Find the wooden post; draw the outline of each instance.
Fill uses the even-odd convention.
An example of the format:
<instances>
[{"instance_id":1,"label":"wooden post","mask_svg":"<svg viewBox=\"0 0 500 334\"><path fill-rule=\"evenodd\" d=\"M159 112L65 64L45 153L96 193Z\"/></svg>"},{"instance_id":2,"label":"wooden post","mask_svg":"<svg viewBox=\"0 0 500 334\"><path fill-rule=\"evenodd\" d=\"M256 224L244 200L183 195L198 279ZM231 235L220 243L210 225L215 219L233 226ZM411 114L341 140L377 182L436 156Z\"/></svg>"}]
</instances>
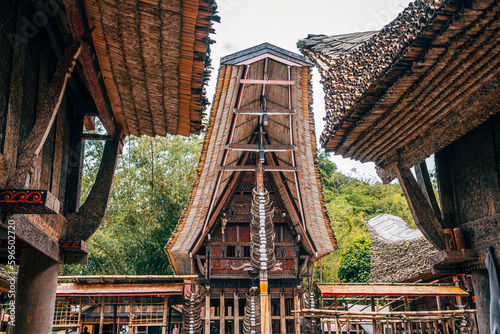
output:
<instances>
[{"instance_id":1,"label":"wooden post","mask_svg":"<svg viewBox=\"0 0 500 334\"><path fill-rule=\"evenodd\" d=\"M427 239L436 247L441 250L445 249L444 235L442 225L414 177L411 171L402 167L400 163L397 163L396 173L406 199L413 216L416 224Z\"/></svg>"},{"instance_id":2,"label":"wooden post","mask_svg":"<svg viewBox=\"0 0 500 334\"><path fill-rule=\"evenodd\" d=\"M238 293L237 290L234 294L234 308L233 312L234 318L234 334L239 334L239 302Z\"/></svg>"},{"instance_id":3,"label":"wooden post","mask_svg":"<svg viewBox=\"0 0 500 334\"><path fill-rule=\"evenodd\" d=\"M206 290L205 303L205 324L204 328L205 328L204 334L210 334L210 329L211 311L210 292L210 290L208 289Z\"/></svg>"},{"instance_id":4,"label":"wooden post","mask_svg":"<svg viewBox=\"0 0 500 334\"><path fill-rule=\"evenodd\" d=\"M116 304L114 305L113 322L112 333L115 334L117 334L117 309L118 305Z\"/></svg>"},{"instance_id":5,"label":"wooden post","mask_svg":"<svg viewBox=\"0 0 500 334\"><path fill-rule=\"evenodd\" d=\"M103 334L104 316L105 301L105 297L103 295L101 303L100 317L99 326L99 334Z\"/></svg>"},{"instance_id":6,"label":"wooden post","mask_svg":"<svg viewBox=\"0 0 500 334\"><path fill-rule=\"evenodd\" d=\"M375 304L374 297L372 296L370 297L370 301L371 311L374 312L375 312ZM376 320L374 319L372 320L373 332L376 334L380 333L379 332L377 327Z\"/></svg>"},{"instance_id":7,"label":"wooden post","mask_svg":"<svg viewBox=\"0 0 500 334\"><path fill-rule=\"evenodd\" d=\"M167 332L169 334L171 334L172 328L171 320L172 314L172 305L169 305L168 323Z\"/></svg>"},{"instance_id":8,"label":"wooden post","mask_svg":"<svg viewBox=\"0 0 500 334\"><path fill-rule=\"evenodd\" d=\"M224 293L221 293L220 296L220 333L223 334L225 333L225 300Z\"/></svg>"},{"instance_id":9,"label":"wooden post","mask_svg":"<svg viewBox=\"0 0 500 334\"><path fill-rule=\"evenodd\" d=\"M169 297L165 295L163 311L162 326L162 334L166 334L167 328L167 311L169 307Z\"/></svg>"},{"instance_id":10,"label":"wooden post","mask_svg":"<svg viewBox=\"0 0 500 334\"><path fill-rule=\"evenodd\" d=\"M37 250L32 248L24 248L22 251L17 285L16 306L16 321L13 330L13 334L31 334L50 333L53 325L53 321L55 305L59 264L41 253Z\"/></svg>"},{"instance_id":11,"label":"wooden post","mask_svg":"<svg viewBox=\"0 0 500 334\"><path fill-rule=\"evenodd\" d=\"M300 308L299 292L297 288L296 287L294 290L294 310L299 312ZM299 334L301 333L300 328L300 320L299 315L298 313L294 313L294 329L295 334Z\"/></svg>"},{"instance_id":12,"label":"wooden post","mask_svg":"<svg viewBox=\"0 0 500 334\"><path fill-rule=\"evenodd\" d=\"M487 270L479 270L477 271L472 271L472 277L475 295L476 299L477 313L477 322L479 330L479 333L490 333L490 290L489 279Z\"/></svg>"},{"instance_id":13,"label":"wooden post","mask_svg":"<svg viewBox=\"0 0 500 334\"><path fill-rule=\"evenodd\" d=\"M129 327L130 333L133 333L133 302L132 298L134 297L129 297L131 298L130 301L129 319Z\"/></svg>"},{"instance_id":14,"label":"wooden post","mask_svg":"<svg viewBox=\"0 0 500 334\"><path fill-rule=\"evenodd\" d=\"M284 293L285 292L281 291L280 296L280 333L282 334L286 334L286 321L285 306L285 302Z\"/></svg>"}]
</instances>

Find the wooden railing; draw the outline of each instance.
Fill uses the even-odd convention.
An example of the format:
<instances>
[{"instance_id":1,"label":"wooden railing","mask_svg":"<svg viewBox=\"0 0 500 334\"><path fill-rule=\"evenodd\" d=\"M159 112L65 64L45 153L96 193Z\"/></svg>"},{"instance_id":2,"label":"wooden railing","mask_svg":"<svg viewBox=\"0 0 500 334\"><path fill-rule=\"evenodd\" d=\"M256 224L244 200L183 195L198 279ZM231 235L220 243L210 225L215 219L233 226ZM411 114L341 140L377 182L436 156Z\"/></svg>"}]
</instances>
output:
<instances>
[{"instance_id":1,"label":"wooden railing","mask_svg":"<svg viewBox=\"0 0 500 334\"><path fill-rule=\"evenodd\" d=\"M333 334L353 333L360 334L366 333L362 326L376 329L372 333L379 334L451 334L478 333L476 323L476 310L417 311L395 312L359 312L328 310L301 310L296 312L300 313L305 317L310 317L321 318L322 327L324 333Z\"/></svg>"}]
</instances>

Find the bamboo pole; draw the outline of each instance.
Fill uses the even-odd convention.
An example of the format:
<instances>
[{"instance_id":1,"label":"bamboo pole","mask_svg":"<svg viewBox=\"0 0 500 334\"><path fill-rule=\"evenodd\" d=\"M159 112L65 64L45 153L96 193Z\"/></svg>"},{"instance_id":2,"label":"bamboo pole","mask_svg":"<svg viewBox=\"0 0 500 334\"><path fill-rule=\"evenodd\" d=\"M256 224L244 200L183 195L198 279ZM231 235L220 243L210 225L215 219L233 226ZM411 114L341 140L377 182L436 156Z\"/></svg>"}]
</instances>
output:
<instances>
[{"instance_id":1,"label":"bamboo pole","mask_svg":"<svg viewBox=\"0 0 500 334\"><path fill-rule=\"evenodd\" d=\"M99 330L99 334L103 334L103 330L104 316L105 298L103 297L102 297L101 306L100 315Z\"/></svg>"}]
</instances>

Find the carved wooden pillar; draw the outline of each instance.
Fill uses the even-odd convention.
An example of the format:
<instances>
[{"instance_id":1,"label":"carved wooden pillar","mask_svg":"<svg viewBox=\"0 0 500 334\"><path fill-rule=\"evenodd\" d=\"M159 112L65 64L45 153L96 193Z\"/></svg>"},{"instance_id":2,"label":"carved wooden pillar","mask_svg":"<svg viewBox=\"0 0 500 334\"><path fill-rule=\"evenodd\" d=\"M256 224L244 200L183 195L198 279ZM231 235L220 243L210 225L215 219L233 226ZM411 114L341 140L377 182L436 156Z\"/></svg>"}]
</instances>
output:
<instances>
[{"instance_id":1,"label":"carved wooden pillar","mask_svg":"<svg viewBox=\"0 0 500 334\"><path fill-rule=\"evenodd\" d=\"M17 286L16 303L16 321L13 330L13 334L50 334L52 329L57 287L59 264L41 253L37 249L26 248L22 250Z\"/></svg>"}]
</instances>

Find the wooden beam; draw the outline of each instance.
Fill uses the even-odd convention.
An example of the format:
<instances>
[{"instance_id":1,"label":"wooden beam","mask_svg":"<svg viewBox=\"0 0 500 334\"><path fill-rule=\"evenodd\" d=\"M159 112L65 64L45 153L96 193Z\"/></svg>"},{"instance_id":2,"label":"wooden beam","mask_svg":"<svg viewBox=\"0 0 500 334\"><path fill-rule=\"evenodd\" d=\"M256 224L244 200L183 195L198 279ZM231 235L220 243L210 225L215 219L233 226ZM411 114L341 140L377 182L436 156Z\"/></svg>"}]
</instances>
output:
<instances>
[{"instance_id":1,"label":"wooden beam","mask_svg":"<svg viewBox=\"0 0 500 334\"><path fill-rule=\"evenodd\" d=\"M395 169L398 179L406 198L408 204L417 225L427 239L440 250L447 248L445 246L443 230L441 223L437 218L433 210L422 191L410 170L402 167L401 163L398 162Z\"/></svg>"},{"instance_id":2,"label":"wooden beam","mask_svg":"<svg viewBox=\"0 0 500 334\"><path fill-rule=\"evenodd\" d=\"M427 166L425 161L424 161L418 165L415 165L415 173L417 181L423 193L430 205L433 210L436 217L439 221L442 221L442 217L440 208L437 201L432 185Z\"/></svg>"},{"instance_id":3,"label":"wooden beam","mask_svg":"<svg viewBox=\"0 0 500 334\"><path fill-rule=\"evenodd\" d=\"M239 300L238 291L235 291L234 296L234 309L233 313L234 317L234 334L240 334L239 322L240 318L239 311Z\"/></svg>"},{"instance_id":4,"label":"wooden beam","mask_svg":"<svg viewBox=\"0 0 500 334\"><path fill-rule=\"evenodd\" d=\"M81 138L83 140L95 140L110 141L114 139L112 136L101 134L82 133Z\"/></svg>"},{"instance_id":5,"label":"wooden beam","mask_svg":"<svg viewBox=\"0 0 500 334\"><path fill-rule=\"evenodd\" d=\"M257 166L253 165L245 165L241 166L219 166L219 170L226 171L234 172L249 171L255 172L257 168ZM294 172L299 170L299 168L298 167L286 166L264 166L264 171L275 172Z\"/></svg>"},{"instance_id":6,"label":"wooden beam","mask_svg":"<svg viewBox=\"0 0 500 334\"><path fill-rule=\"evenodd\" d=\"M435 159L440 201L444 228L452 228L457 226L456 217L457 210L456 209L454 182L453 169L453 165L449 162L448 150L445 149L435 153Z\"/></svg>"},{"instance_id":7,"label":"wooden beam","mask_svg":"<svg viewBox=\"0 0 500 334\"><path fill-rule=\"evenodd\" d=\"M261 108L234 108L234 113L238 114L257 115L261 115L265 114L270 115L288 115L295 114L295 111L291 109L277 108L266 108L268 109L264 110Z\"/></svg>"},{"instance_id":8,"label":"wooden beam","mask_svg":"<svg viewBox=\"0 0 500 334\"><path fill-rule=\"evenodd\" d=\"M83 130L84 116L76 112L75 109L72 121L71 132L69 161L67 181L66 202L65 208L67 214L78 211L80 204L81 182L83 169L84 153L84 143L81 138L82 132Z\"/></svg>"},{"instance_id":9,"label":"wooden beam","mask_svg":"<svg viewBox=\"0 0 500 334\"><path fill-rule=\"evenodd\" d=\"M11 189L0 189L0 208L4 213L18 214L55 214L59 213L60 207L60 202L53 194L48 191L44 190Z\"/></svg>"},{"instance_id":10,"label":"wooden beam","mask_svg":"<svg viewBox=\"0 0 500 334\"><path fill-rule=\"evenodd\" d=\"M27 139L26 140L17 165L17 168L9 179L7 188L25 188L29 181L28 177L31 166L36 156L40 153L53 125L55 119L64 94L67 83L82 48L82 42L74 42L66 48L65 53L59 61L50 83L47 89L42 109Z\"/></svg>"},{"instance_id":11,"label":"wooden beam","mask_svg":"<svg viewBox=\"0 0 500 334\"><path fill-rule=\"evenodd\" d=\"M7 229L7 222L11 220L15 222L16 233L16 237L22 240L37 250L53 260L60 263L62 262L62 258L60 250L59 243L49 237L47 231L42 230L39 226L35 225L30 219L32 217L37 217L40 219L50 220L46 224L59 227L64 226L66 222L66 218L59 214L47 216L31 215L16 214L14 215L7 215L6 219L2 221L3 228Z\"/></svg>"},{"instance_id":12,"label":"wooden beam","mask_svg":"<svg viewBox=\"0 0 500 334\"><path fill-rule=\"evenodd\" d=\"M79 211L68 215L68 222L67 239L76 240L86 240L93 235L102 222L106 211L110 195L118 154L121 144L120 140L116 139L115 140L106 142L99 170L93 186L85 202L81 207Z\"/></svg>"},{"instance_id":13,"label":"wooden beam","mask_svg":"<svg viewBox=\"0 0 500 334\"><path fill-rule=\"evenodd\" d=\"M289 151L296 150L297 146L295 145L268 145L246 144L241 144L231 143L226 146L227 149L242 151L251 151L256 152L260 151L269 152L274 152Z\"/></svg>"},{"instance_id":14,"label":"wooden beam","mask_svg":"<svg viewBox=\"0 0 500 334\"><path fill-rule=\"evenodd\" d=\"M294 81L288 80L271 80L253 79L240 79L240 83L245 84L264 84L283 85L294 85L295 83Z\"/></svg>"}]
</instances>

